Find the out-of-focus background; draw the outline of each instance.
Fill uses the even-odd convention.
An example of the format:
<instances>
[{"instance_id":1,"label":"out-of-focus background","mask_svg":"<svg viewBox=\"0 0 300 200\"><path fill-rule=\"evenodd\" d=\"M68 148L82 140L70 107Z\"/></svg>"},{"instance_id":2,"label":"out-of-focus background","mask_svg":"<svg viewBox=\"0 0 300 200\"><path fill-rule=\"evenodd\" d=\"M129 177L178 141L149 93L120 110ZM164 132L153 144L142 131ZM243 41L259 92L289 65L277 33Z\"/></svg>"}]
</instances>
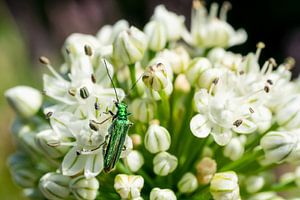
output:
<instances>
[{"instance_id":1,"label":"out-of-focus background","mask_svg":"<svg viewBox=\"0 0 300 200\"><path fill-rule=\"evenodd\" d=\"M9 108L2 94L7 89L16 85L29 85L42 89L41 74L44 69L37 61L39 56L46 55L58 66L61 60L60 49L65 38L70 34L75 32L95 34L104 24L112 24L119 19L125 18L133 25L142 28L152 14L155 6L159 4L165 4L168 9L185 16L187 25L189 24L192 0L72 0L0 0L0 114L0 200L19 200L23 199L21 191L12 181L6 165L6 160L9 154L14 151L14 144L10 136L9 129L14 117L13 113ZM231 0L233 9L229 12L228 21L236 28L244 27L248 33L248 41L243 45L230 49L244 54L250 51L254 51L257 41L263 41L266 45L262 55L262 60L274 57L279 64L288 56L295 57L296 65L294 69L294 75L298 74L300 67L300 1L296 0L259 0L245 1ZM210 5L212 1L207 0L205 4ZM224 2L217 0L218 4Z\"/></svg>"}]
</instances>

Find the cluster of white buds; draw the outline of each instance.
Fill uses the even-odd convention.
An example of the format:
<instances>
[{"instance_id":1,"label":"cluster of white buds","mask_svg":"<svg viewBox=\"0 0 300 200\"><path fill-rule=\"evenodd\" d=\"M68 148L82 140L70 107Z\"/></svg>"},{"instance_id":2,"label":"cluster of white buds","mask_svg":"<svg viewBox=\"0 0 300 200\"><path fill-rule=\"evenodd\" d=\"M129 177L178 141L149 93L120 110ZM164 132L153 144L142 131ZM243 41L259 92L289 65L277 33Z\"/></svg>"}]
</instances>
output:
<instances>
[{"instance_id":1,"label":"cluster of white buds","mask_svg":"<svg viewBox=\"0 0 300 200\"><path fill-rule=\"evenodd\" d=\"M190 32L185 26L184 17L169 11L162 5L157 6L149 22L139 29L131 25L125 20L120 20L113 25L107 25L101 28L96 35L74 33L66 39L62 49L64 62L57 71L48 58L41 56L40 61L50 72L43 75L43 92L27 86L17 86L6 91L5 96L17 115L11 130L17 146L17 152L11 156L8 163L14 181L24 189L24 194L32 199L59 199L90 200L99 199L158 200L197 199L232 200L248 199L257 200L283 199L274 192L300 187L300 170L286 174L277 182L273 175L271 169L283 163L292 164L300 164L300 78L294 81L290 70L295 63L291 57L278 66L273 58L268 59L261 67L259 59L265 44L258 42L256 51L244 55L225 49L243 43L247 36L243 29L235 30L227 21L227 12L231 5L225 1L220 10L218 4L212 3L208 12L201 0L193 0Z\"/></svg>"}]
</instances>

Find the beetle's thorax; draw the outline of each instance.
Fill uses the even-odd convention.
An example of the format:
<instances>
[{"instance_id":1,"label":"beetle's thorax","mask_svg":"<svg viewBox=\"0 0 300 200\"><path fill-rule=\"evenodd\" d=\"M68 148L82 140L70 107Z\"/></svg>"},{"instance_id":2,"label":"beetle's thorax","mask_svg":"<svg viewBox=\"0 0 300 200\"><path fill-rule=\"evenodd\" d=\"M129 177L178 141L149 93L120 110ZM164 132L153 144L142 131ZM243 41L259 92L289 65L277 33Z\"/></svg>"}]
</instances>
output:
<instances>
[{"instance_id":1,"label":"beetle's thorax","mask_svg":"<svg viewBox=\"0 0 300 200\"><path fill-rule=\"evenodd\" d=\"M127 105L125 103L121 102L122 103L118 103L117 106L118 109L117 114L117 119L122 120L127 120L128 113L127 110Z\"/></svg>"}]
</instances>

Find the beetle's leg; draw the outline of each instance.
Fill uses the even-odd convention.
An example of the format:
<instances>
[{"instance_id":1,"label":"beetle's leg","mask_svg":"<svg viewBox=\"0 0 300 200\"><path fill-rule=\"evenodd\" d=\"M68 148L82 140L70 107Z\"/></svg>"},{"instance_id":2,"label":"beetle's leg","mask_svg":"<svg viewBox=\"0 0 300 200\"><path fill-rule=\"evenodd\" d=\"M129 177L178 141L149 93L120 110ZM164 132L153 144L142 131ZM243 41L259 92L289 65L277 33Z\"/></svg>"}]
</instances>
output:
<instances>
[{"instance_id":1,"label":"beetle's leg","mask_svg":"<svg viewBox=\"0 0 300 200\"><path fill-rule=\"evenodd\" d=\"M110 119L114 117L112 116L109 117L101 122L97 122L98 125L100 125L104 123Z\"/></svg>"},{"instance_id":2,"label":"beetle's leg","mask_svg":"<svg viewBox=\"0 0 300 200\"><path fill-rule=\"evenodd\" d=\"M110 110L106 111L108 112L102 112L105 114L110 114L111 116L115 116L115 114Z\"/></svg>"},{"instance_id":3,"label":"beetle's leg","mask_svg":"<svg viewBox=\"0 0 300 200\"><path fill-rule=\"evenodd\" d=\"M76 153L78 155L87 155L94 154L96 150L97 151L100 150L101 146L105 146L104 145L106 146L106 142L104 142L97 147L93 149L89 150L77 150Z\"/></svg>"}]
</instances>

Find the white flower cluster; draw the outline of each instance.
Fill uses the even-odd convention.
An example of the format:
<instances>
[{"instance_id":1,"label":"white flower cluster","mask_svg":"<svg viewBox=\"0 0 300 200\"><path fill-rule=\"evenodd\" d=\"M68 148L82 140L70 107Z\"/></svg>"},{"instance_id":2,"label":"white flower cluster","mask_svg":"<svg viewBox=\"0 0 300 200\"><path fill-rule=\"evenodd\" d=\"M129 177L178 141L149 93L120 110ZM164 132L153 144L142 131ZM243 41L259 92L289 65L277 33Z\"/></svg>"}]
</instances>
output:
<instances>
[{"instance_id":1,"label":"white flower cluster","mask_svg":"<svg viewBox=\"0 0 300 200\"><path fill-rule=\"evenodd\" d=\"M295 62L290 58L278 66L272 57L261 66L259 60L264 44L258 43L256 52L243 55L228 51L226 48L243 43L248 36L243 29L236 30L225 20L230 3L223 3L218 16L218 4L212 3L209 13L201 1L193 0L191 27L189 32L185 25L185 18L167 10L163 5L157 6L152 17L142 30L130 25L127 21L121 20L111 26L107 25L101 28L96 36L74 33L67 38L62 49L64 61L59 70L55 70L48 58L41 56L40 61L49 69L49 73L43 75L44 87L43 92L27 86L18 86L7 91L5 95L8 101L18 115L11 130L17 143L17 151L9 160L11 172L16 183L24 189L24 194L33 199L88 199L128 199L135 200L148 199L152 200L199 199L231 200L248 199L282 199L275 192L299 187L299 169L293 174L294 178L278 183L272 178L270 169L282 163L299 164L300 157L300 79L292 80L290 70ZM132 115L128 118L134 123L127 135L124 127L115 130L121 112L117 104L121 102L127 106ZM119 154L122 159L114 157L112 170L105 170L105 164L111 153ZM122 142L115 142L115 137L120 137ZM113 151L107 148L113 145Z\"/></svg>"}]
</instances>

